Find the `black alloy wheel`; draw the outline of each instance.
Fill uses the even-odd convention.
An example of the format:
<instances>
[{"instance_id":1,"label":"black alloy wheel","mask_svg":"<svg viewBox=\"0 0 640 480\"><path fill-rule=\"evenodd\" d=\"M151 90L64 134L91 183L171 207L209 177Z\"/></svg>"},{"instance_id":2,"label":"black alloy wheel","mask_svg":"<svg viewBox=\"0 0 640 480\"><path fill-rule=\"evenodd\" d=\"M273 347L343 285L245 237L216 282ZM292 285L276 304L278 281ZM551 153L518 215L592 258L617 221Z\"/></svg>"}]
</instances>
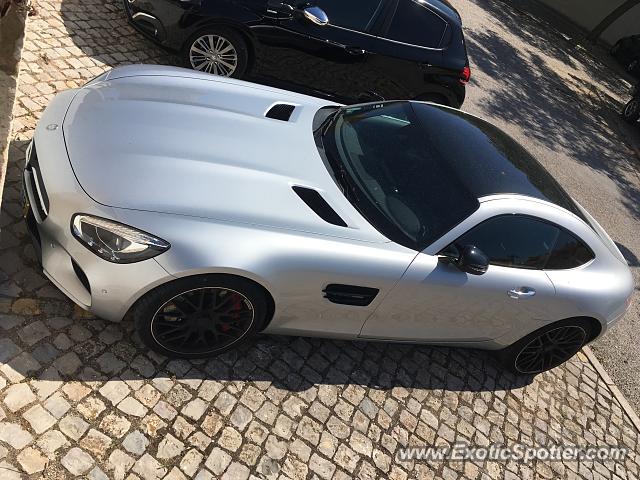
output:
<instances>
[{"instance_id":1,"label":"black alloy wheel","mask_svg":"<svg viewBox=\"0 0 640 480\"><path fill-rule=\"evenodd\" d=\"M534 375L557 367L568 360L578 352L592 337L593 322L585 318L571 318L551 323L525 336L504 349L496 352L497 358L505 369L518 375Z\"/></svg>"},{"instance_id":2,"label":"black alloy wheel","mask_svg":"<svg viewBox=\"0 0 640 480\"><path fill-rule=\"evenodd\" d=\"M134 319L139 336L144 343L153 350L170 357L179 358L197 358L214 356L236 346L256 333L264 327L268 314L267 297L263 289L253 282L242 278L228 275L212 275L183 278L161 286L145 295L133 308Z\"/></svg>"},{"instance_id":3,"label":"black alloy wheel","mask_svg":"<svg viewBox=\"0 0 640 480\"><path fill-rule=\"evenodd\" d=\"M230 289L215 287L205 287L182 293L165 303L156 313L151 322L151 332L158 343L168 350L181 354L211 354L226 347L240 339L250 328L254 315L252 303L243 295Z\"/></svg>"},{"instance_id":4,"label":"black alloy wheel","mask_svg":"<svg viewBox=\"0 0 640 480\"><path fill-rule=\"evenodd\" d=\"M545 332L531 340L517 355L515 361L515 368L519 373L526 374L533 374L542 372L556 367L568 360L580 350L586 341L587 333L584 329L578 326L561 326Z\"/></svg>"}]
</instances>

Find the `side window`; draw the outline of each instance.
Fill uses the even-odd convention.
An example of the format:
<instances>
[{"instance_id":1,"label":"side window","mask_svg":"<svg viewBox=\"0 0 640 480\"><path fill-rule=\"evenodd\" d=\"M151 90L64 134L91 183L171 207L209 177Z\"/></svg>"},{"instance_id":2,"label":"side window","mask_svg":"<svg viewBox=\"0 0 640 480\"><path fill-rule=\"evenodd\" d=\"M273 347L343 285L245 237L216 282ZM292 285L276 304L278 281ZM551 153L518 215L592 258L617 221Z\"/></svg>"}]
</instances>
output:
<instances>
[{"instance_id":1,"label":"side window","mask_svg":"<svg viewBox=\"0 0 640 480\"><path fill-rule=\"evenodd\" d=\"M381 8L383 0L318 0L314 3L326 12L330 24L358 31L366 31L369 27L374 18Z\"/></svg>"},{"instance_id":2,"label":"side window","mask_svg":"<svg viewBox=\"0 0 640 480\"><path fill-rule=\"evenodd\" d=\"M568 269L577 267L586 263L594 258L592 251L581 241L566 231L561 231L559 236L549 257L544 269L554 270L552 269Z\"/></svg>"},{"instance_id":3,"label":"side window","mask_svg":"<svg viewBox=\"0 0 640 480\"><path fill-rule=\"evenodd\" d=\"M549 223L526 216L512 215L504 215L489 219L474 228L459 238L455 243L460 246L470 244L475 246L482 250L490 259L490 264L508 267L534 269L564 269L576 267L585 263L593 258L593 254L581 241L562 229Z\"/></svg>"},{"instance_id":4,"label":"side window","mask_svg":"<svg viewBox=\"0 0 640 480\"><path fill-rule=\"evenodd\" d=\"M389 39L420 46L434 48L439 46L447 26L447 22L417 1L413 0L400 0L386 36Z\"/></svg>"}]
</instances>

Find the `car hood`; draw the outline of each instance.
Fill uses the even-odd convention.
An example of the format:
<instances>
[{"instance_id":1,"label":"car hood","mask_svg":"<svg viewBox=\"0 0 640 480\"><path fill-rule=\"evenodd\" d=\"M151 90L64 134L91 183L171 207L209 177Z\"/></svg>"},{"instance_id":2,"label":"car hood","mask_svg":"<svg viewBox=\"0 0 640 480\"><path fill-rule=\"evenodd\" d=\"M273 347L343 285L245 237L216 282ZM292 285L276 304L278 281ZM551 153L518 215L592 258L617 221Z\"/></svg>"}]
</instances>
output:
<instances>
[{"instance_id":1,"label":"car hood","mask_svg":"<svg viewBox=\"0 0 640 480\"><path fill-rule=\"evenodd\" d=\"M237 222L373 241L385 241L383 237L361 218L338 189L318 153L312 133L313 118L318 109L332 104L319 99L272 88L171 67L126 67L118 69L79 90L69 107L63 125L65 139L72 167L81 186L96 202L113 207L201 217L220 221ZM347 224L347 228L329 224L316 215L291 189L295 184L316 189ZM296 106L288 122L267 117L265 113L278 102Z\"/></svg>"}]
</instances>

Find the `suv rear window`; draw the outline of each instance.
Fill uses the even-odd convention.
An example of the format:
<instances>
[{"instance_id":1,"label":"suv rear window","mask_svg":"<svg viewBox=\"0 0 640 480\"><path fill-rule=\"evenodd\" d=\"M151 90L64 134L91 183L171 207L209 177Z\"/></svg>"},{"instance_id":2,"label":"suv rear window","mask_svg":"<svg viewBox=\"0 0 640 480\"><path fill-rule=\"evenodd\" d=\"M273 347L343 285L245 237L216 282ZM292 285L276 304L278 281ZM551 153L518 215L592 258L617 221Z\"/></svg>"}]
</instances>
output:
<instances>
[{"instance_id":1,"label":"suv rear window","mask_svg":"<svg viewBox=\"0 0 640 480\"><path fill-rule=\"evenodd\" d=\"M405 43L424 47L435 48L439 47L447 26L447 22L435 13L430 10L425 6L413 0L400 0L393 18L387 33L387 38Z\"/></svg>"}]
</instances>

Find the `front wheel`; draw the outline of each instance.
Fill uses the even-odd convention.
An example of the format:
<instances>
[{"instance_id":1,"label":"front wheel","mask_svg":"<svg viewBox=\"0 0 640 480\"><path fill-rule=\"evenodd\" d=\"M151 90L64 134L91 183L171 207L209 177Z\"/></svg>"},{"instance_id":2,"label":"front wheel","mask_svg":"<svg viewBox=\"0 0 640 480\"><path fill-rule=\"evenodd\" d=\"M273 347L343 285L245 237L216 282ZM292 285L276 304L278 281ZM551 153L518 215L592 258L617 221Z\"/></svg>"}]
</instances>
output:
<instances>
[{"instance_id":1,"label":"front wheel","mask_svg":"<svg viewBox=\"0 0 640 480\"><path fill-rule=\"evenodd\" d=\"M186 66L195 70L233 78L241 78L247 70L248 62L248 50L247 45L241 35L234 31L223 27L210 27L193 34L185 43L182 54L183 60Z\"/></svg>"},{"instance_id":2,"label":"front wheel","mask_svg":"<svg viewBox=\"0 0 640 480\"><path fill-rule=\"evenodd\" d=\"M557 367L571 358L586 344L590 337L591 328L587 321L579 319L570 319L553 323L530 334L498 353L499 359L505 368L517 374L537 374Z\"/></svg>"},{"instance_id":3,"label":"front wheel","mask_svg":"<svg viewBox=\"0 0 640 480\"><path fill-rule=\"evenodd\" d=\"M640 117L640 100L634 97L626 104L623 110L622 115L624 120L629 123L632 124L636 123Z\"/></svg>"},{"instance_id":4,"label":"front wheel","mask_svg":"<svg viewBox=\"0 0 640 480\"><path fill-rule=\"evenodd\" d=\"M166 356L182 358L194 358L214 356L234 347L262 329L267 319L268 305L265 293L253 282L238 277L222 275L207 275L180 279L157 288L144 296L136 305L133 310L134 321L141 340L151 349Z\"/></svg>"}]
</instances>

